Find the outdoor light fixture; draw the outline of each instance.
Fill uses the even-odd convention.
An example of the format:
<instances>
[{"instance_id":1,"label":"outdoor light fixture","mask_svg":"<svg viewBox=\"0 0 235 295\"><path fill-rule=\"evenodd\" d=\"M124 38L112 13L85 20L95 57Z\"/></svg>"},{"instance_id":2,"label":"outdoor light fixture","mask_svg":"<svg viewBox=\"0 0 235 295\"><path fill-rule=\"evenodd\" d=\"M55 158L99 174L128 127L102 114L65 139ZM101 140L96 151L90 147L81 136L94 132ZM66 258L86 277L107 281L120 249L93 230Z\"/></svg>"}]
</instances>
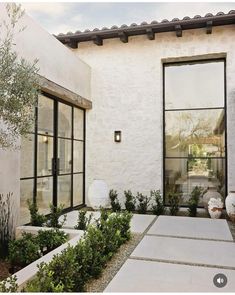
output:
<instances>
[{"instance_id":1,"label":"outdoor light fixture","mask_svg":"<svg viewBox=\"0 0 235 295\"><path fill-rule=\"evenodd\" d=\"M121 142L121 131L114 131L114 141L117 142Z\"/></svg>"},{"instance_id":2,"label":"outdoor light fixture","mask_svg":"<svg viewBox=\"0 0 235 295\"><path fill-rule=\"evenodd\" d=\"M43 141L44 143L48 143L48 138L47 134L48 134L47 131L45 136L43 136Z\"/></svg>"}]
</instances>

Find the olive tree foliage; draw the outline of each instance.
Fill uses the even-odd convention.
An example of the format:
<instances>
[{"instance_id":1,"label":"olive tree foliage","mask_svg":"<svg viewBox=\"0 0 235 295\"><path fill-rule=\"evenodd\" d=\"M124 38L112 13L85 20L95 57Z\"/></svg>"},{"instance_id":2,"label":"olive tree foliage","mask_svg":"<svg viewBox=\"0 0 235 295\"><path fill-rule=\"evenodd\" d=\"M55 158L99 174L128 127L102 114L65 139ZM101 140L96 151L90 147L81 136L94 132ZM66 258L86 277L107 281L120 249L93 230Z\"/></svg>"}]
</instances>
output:
<instances>
[{"instance_id":1,"label":"olive tree foliage","mask_svg":"<svg viewBox=\"0 0 235 295\"><path fill-rule=\"evenodd\" d=\"M34 109L37 103L38 89L38 75L37 60L31 63L27 61L23 58L19 58L15 50L14 38L15 34L20 34L25 28L17 29L16 25L25 12L22 10L20 5L13 3L6 3L7 19L1 22L0 23L0 148L17 148L17 139L22 135L26 135L32 128L34 121Z\"/></svg>"}]
</instances>

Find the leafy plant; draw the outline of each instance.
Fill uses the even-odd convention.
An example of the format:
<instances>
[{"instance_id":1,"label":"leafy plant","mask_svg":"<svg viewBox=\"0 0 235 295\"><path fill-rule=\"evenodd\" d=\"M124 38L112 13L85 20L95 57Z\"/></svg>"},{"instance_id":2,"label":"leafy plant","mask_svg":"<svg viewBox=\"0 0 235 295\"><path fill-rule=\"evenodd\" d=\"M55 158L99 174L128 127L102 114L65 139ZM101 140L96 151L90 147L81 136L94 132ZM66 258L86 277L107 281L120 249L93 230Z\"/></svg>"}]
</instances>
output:
<instances>
[{"instance_id":1,"label":"leafy plant","mask_svg":"<svg viewBox=\"0 0 235 295\"><path fill-rule=\"evenodd\" d=\"M0 281L0 293L13 293L17 292L18 286L17 282L17 278L14 274L14 276L11 276L6 279L2 281Z\"/></svg>"},{"instance_id":2,"label":"leafy plant","mask_svg":"<svg viewBox=\"0 0 235 295\"><path fill-rule=\"evenodd\" d=\"M109 196L111 203L112 211L115 212L121 211L121 207L120 203L118 199L118 196L117 191L116 191L112 189L111 191L110 189Z\"/></svg>"},{"instance_id":3,"label":"leafy plant","mask_svg":"<svg viewBox=\"0 0 235 295\"><path fill-rule=\"evenodd\" d=\"M25 292L54 292L56 293L65 292L64 289L65 289L63 283L61 282L58 283L53 280L54 275L53 271L50 270L48 266L49 265L44 262L43 262L38 265L39 271L38 269L37 275L33 280L28 282L26 286L23 290Z\"/></svg>"},{"instance_id":4,"label":"leafy plant","mask_svg":"<svg viewBox=\"0 0 235 295\"><path fill-rule=\"evenodd\" d=\"M82 210L80 211L78 211L78 218L77 223L74 227L75 229L80 230L87 230L88 227L91 221L93 214L90 214L89 217L86 216L87 212Z\"/></svg>"},{"instance_id":5,"label":"leafy plant","mask_svg":"<svg viewBox=\"0 0 235 295\"><path fill-rule=\"evenodd\" d=\"M170 209L170 214L173 215L177 215L177 214L179 210L179 206L181 199L181 193L175 192L169 192L168 194L168 198Z\"/></svg>"},{"instance_id":6,"label":"leafy plant","mask_svg":"<svg viewBox=\"0 0 235 295\"><path fill-rule=\"evenodd\" d=\"M202 193L202 188L197 186L195 186L191 193L191 197L189 198L188 205L189 209L188 207L189 216L194 217L197 215L197 210L199 199Z\"/></svg>"},{"instance_id":7,"label":"leafy plant","mask_svg":"<svg viewBox=\"0 0 235 295\"><path fill-rule=\"evenodd\" d=\"M11 202L13 195L13 193L8 193L6 197L5 198L3 194L0 194L0 257L4 258L5 257L7 256L8 252L8 247L9 243L14 236L13 225L14 222L11 207Z\"/></svg>"},{"instance_id":8,"label":"leafy plant","mask_svg":"<svg viewBox=\"0 0 235 295\"><path fill-rule=\"evenodd\" d=\"M154 214L160 216L158 215L163 215L165 212L165 207L163 201L163 199L161 195L160 190L151 190L150 193L151 199L154 199L155 204L152 205L152 209Z\"/></svg>"},{"instance_id":9,"label":"leafy plant","mask_svg":"<svg viewBox=\"0 0 235 295\"><path fill-rule=\"evenodd\" d=\"M22 233L22 238L21 238L17 240L10 241L9 246L9 260L11 263L13 268L16 266L24 267L29 264L38 259L41 255L40 248L37 242L36 237L29 233Z\"/></svg>"},{"instance_id":10,"label":"leafy plant","mask_svg":"<svg viewBox=\"0 0 235 295\"><path fill-rule=\"evenodd\" d=\"M125 207L128 212L135 211L135 208L136 200L131 191L129 189L128 191L124 191L124 194L126 199L125 203Z\"/></svg>"},{"instance_id":11,"label":"leafy plant","mask_svg":"<svg viewBox=\"0 0 235 295\"><path fill-rule=\"evenodd\" d=\"M61 204L57 207L52 204L50 204L50 213L48 217L47 223L46 224L48 227L61 228L65 223L67 219L67 215L65 213L64 216L63 213L64 205ZM61 215L63 215L63 219L62 221L59 221L59 219Z\"/></svg>"},{"instance_id":12,"label":"leafy plant","mask_svg":"<svg viewBox=\"0 0 235 295\"><path fill-rule=\"evenodd\" d=\"M32 201L29 198L27 201L28 208L30 212L30 222L32 226L44 226L42 225L46 222L46 218L43 214L39 214L38 211L37 203Z\"/></svg>"},{"instance_id":13,"label":"leafy plant","mask_svg":"<svg viewBox=\"0 0 235 295\"><path fill-rule=\"evenodd\" d=\"M37 238L37 242L39 245L41 252L44 254L48 253L54 249L65 243L68 239L68 234L67 234L63 231L57 229L54 229L50 230L39 230L38 233Z\"/></svg>"},{"instance_id":14,"label":"leafy plant","mask_svg":"<svg viewBox=\"0 0 235 295\"><path fill-rule=\"evenodd\" d=\"M146 214L147 213L148 205L150 201L150 197L149 199L146 195L145 197L142 193L137 192L137 194L136 199L137 199L139 203L137 205L137 209L138 213L142 214Z\"/></svg>"},{"instance_id":15,"label":"leafy plant","mask_svg":"<svg viewBox=\"0 0 235 295\"><path fill-rule=\"evenodd\" d=\"M99 222L97 220L97 226L90 225L84 236L74 247L70 247L66 249L60 254L54 256L51 262L47 264L44 263L39 266L39 270L36 276L32 281L28 283L25 289L26 292L80 292L84 291L84 286L90 278L96 278L100 276L103 268L107 262L117 250L120 245L130 238L130 226L131 214L126 212L124 213L115 213L109 214L106 210Z\"/></svg>"},{"instance_id":16,"label":"leafy plant","mask_svg":"<svg viewBox=\"0 0 235 295\"><path fill-rule=\"evenodd\" d=\"M0 120L3 124L0 125L0 146L4 148L14 148L17 146L16 142L20 135L25 135L30 131L35 119L34 114L34 109L37 103L38 91L38 76L37 78L38 68L36 67L37 61L36 59L32 64L22 58L18 58L18 54L14 50L14 36L24 29L16 30L16 24L23 15L25 13L21 10L21 6L13 3L7 3L6 7L8 19L0 24L1 31L0 46L0 95L1 99L0 106Z\"/></svg>"}]
</instances>

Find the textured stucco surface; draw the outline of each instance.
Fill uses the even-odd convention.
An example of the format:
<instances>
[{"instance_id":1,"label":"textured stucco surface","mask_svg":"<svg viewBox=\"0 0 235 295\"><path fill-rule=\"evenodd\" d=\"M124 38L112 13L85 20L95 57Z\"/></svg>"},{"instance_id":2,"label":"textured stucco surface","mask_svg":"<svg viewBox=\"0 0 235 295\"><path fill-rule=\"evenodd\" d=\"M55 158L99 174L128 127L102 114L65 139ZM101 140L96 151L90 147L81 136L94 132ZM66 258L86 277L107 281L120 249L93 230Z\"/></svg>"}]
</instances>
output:
<instances>
[{"instance_id":1,"label":"textured stucco surface","mask_svg":"<svg viewBox=\"0 0 235 295\"><path fill-rule=\"evenodd\" d=\"M162 65L163 61L198 59L227 56L227 99L228 173L228 190L235 186L235 141L234 137L235 123L235 86L234 82L235 66L235 56L234 26L214 27L211 35L206 34L204 29L183 31L183 38L177 38L174 32L156 34L155 40L149 41L146 36L129 37L129 43L124 44L117 39L104 40L104 46L97 46L90 42L80 43L78 49L72 51L92 67L91 80L91 95L93 103L93 109L87 112L86 176L86 192L94 179L102 179L106 181L109 187L117 189L120 194L126 189L148 193L150 189L162 189L163 175L162 170L163 140L162 134L163 126L163 88ZM114 130L122 130L122 143L114 143L113 135Z\"/></svg>"}]
</instances>

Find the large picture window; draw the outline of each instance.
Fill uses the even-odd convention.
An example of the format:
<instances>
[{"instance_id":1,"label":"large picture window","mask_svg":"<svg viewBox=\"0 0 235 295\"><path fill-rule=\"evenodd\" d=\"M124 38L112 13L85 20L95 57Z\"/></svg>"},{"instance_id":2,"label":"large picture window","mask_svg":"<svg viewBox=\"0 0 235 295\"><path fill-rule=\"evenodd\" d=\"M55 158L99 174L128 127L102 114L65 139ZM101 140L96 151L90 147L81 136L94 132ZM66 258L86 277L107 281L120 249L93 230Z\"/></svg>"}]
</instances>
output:
<instances>
[{"instance_id":1,"label":"large picture window","mask_svg":"<svg viewBox=\"0 0 235 295\"><path fill-rule=\"evenodd\" d=\"M26 137L22 138L21 151L21 203L20 220L21 224L29 222L29 211L27 207L27 199L36 201L40 212L45 214L49 213L49 203L56 205L63 204L65 209L72 208L84 204L84 145L85 141L84 134L85 111L74 106L60 101L56 98L40 94L38 100L38 106L36 110L36 125L32 131Z\"/></svg>"},{"instance_id":2,"label":"large picture window","mask_svg":"<svg viewBox=\"0 0 235 295\"><path fill-rule=\"evenodd\" d=\"M204 191L210 186L216 187L223 197L226 193L226 131L225 127L226 121L225 96L225 59L215 60L197 62L164 64L164 187L165 203L168 204L168 197L171 192L178 192L182 197L181 205L187 205L190 194L195 186L200 186ZM202 200L200 200L198 205L202 205Z\"/></svg>"}]
</instances>

